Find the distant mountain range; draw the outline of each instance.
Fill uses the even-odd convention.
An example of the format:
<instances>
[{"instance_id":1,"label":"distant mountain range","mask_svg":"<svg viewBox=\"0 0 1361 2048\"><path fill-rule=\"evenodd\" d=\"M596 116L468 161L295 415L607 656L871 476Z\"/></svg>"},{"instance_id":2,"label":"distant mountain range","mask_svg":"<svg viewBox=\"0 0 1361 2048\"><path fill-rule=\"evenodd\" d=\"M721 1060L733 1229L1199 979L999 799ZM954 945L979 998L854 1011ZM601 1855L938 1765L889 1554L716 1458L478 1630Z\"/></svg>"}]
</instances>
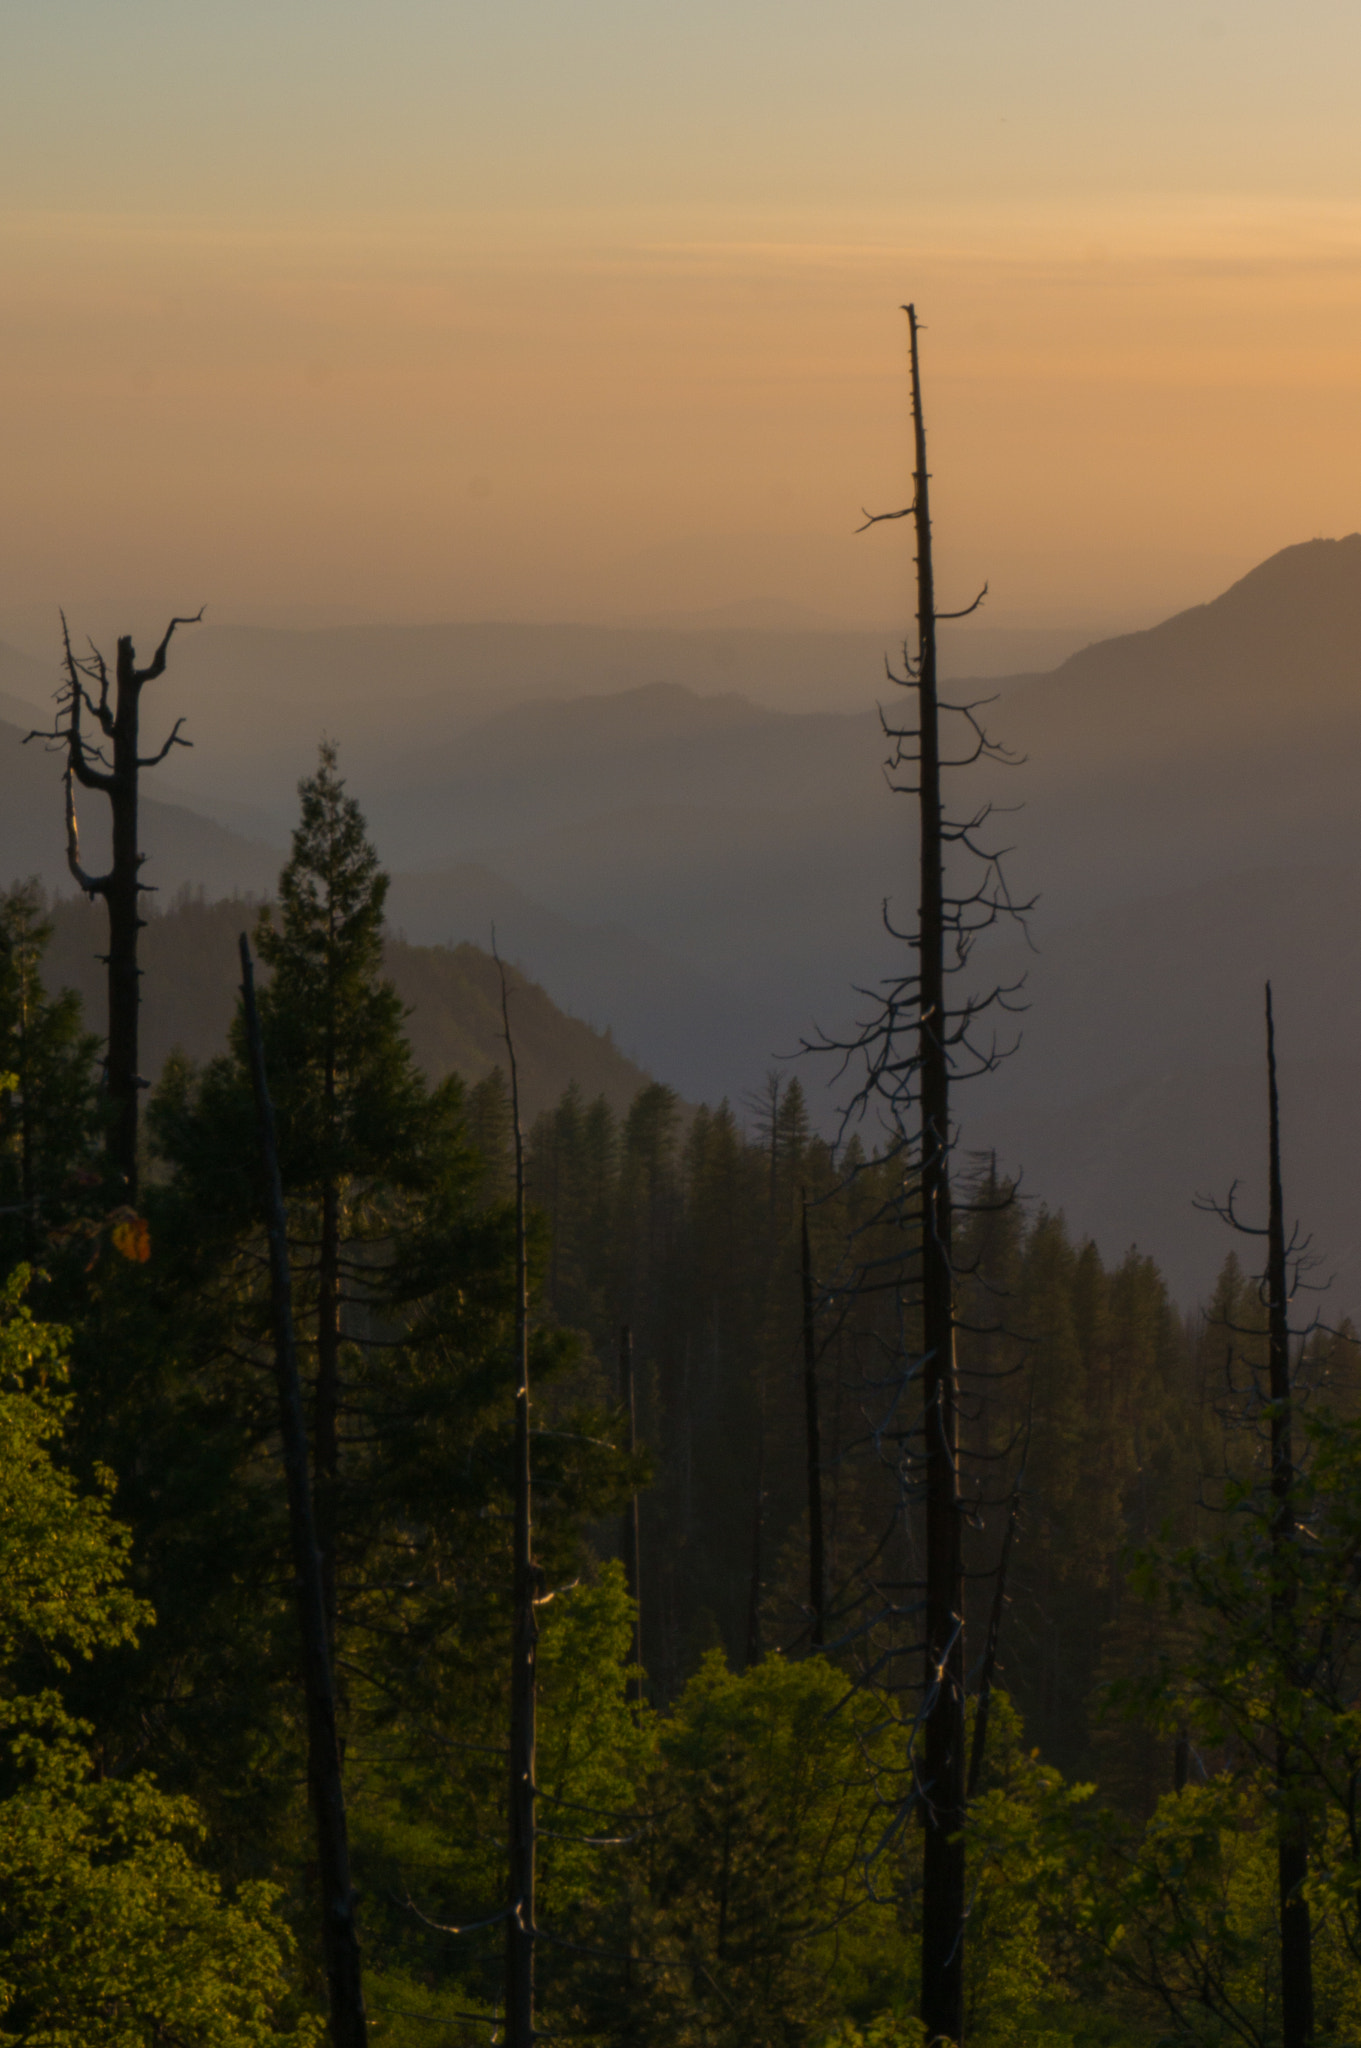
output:
<instances>
[{"instance_id":1,"label":"distant mountain range","mask_svg":"<svg viewBox=\"0 0 1361 2048\"><path fill-rule=\"evenodd\" d=\"M147 728L185 710L197 748L148 779L145 836L165 902L186 882L215 894L271 888L297 776L310 768L320 725L328 728L393 870L392 922L412 944L486 943L493 921L502 947L564 1007L611 1029L620 1047L692 1098L739 1097L817 1022L838 1030L897 951L882 925L883 901L910 920L914 894L911 808L886 790L875 691L896 711L874 636L788 631L474 627L283 633L206 627L184 637L162 701L148 691ZM1226 1241L1189 1203L1198 1190L1260 1180L1260 983L1276 982L1292 1198L1361 1307L1361 1192L1350 1192L1361 1092L1351 1048L1361 1042L1361 535L1286 549L1212 601L1148 630L1086 647L1054 670L956 690L994 698L987 719L1025 763L961 779L961 799L1022 806L997 821L1017 894L1037 897L1029 951L1004 934L979 950L979 974L1029 972L1023 1047L1001 1075L960 1095L966 1145L990 1146L1113 1254L1135 1239L1159 1257L1186 1298L1205 1287ZM0 870L63 878L56 765L0 728ZM32 664L0 657L0 693L33 702Z\"/></svg>"}]
</instances>

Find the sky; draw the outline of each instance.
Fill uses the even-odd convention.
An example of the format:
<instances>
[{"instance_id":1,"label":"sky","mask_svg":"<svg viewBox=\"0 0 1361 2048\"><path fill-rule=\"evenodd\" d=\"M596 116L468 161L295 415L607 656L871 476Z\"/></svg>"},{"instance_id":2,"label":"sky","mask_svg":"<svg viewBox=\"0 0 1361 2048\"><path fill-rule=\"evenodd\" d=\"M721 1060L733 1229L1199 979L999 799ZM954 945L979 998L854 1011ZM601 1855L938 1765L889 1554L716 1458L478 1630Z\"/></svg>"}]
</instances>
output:
<instances>
[{"instance_id":1,"label":"sky","mask_svg":"<svg viewBox=\"0 0 1361 2048\"><path fill-rule=\"evenodd\" d=\"M0 632L31 633L59 602L151 620L160 607L288 624L351 619L777 617L894 626L910 609L905 529L854 534L862 512L907 502L905 300L921 313L941 599L966 601L986 579L993 624L1114 629L1205 599L1280 546L1361 526L1361 8L1328 0L1140 0L527 0L5 0L0 18Z\"/></svg>"}]
</instances>

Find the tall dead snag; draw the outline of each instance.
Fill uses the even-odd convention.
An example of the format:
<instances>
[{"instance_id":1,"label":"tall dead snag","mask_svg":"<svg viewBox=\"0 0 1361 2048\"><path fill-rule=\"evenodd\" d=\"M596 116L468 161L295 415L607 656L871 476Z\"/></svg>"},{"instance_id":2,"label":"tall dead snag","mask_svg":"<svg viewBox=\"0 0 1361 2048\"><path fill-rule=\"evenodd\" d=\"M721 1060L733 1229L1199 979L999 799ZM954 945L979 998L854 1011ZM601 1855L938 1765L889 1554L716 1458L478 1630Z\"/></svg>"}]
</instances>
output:
<instances>
[{"instance_id":1,"label":"tall dead snag","mask_svg":"<svg viewBox=\"0 0 1361 2048\"><path fill-rule=\"evenodd\" d=\"M927 460L916 310L908 308L914 444L914 509L917 572L920 901L918 922L921 1260L921 1311L925 1434L926 1602L924 1761L927 1787L922 1902L922 2019L929 2038L960 2042L963 2028L963 1950L965 1903L965 1737L962 1526L959 1501L958 1430L950 1180L950 1067L945 1010L945 886L935 607Z\"/></svg>"},{"instance_id":2,"label":"tall dead snag","mask_svg":"<svg viewBox=\"0 0 1361 2048\"><path fill-rule=\"evenodd\" d=\"M286 1216L272 1103L269 1094L249 943L244 933L240 939L243 1008L264 1184L278 1399L308 1728L308 1780L316 1828L324 1961L327 1975L332 2048L366 2048L367 2032L340 1760L332 1652L308 1466L307 1436L294 1330Z\"/></svg>"},{"instance_id":3,"label":"tall dead snag","mask_svg":"<svg viewBox=\"0 0 1361 2048\"><path fill-rule=\"evenodd\" d=\"M953 1083L992 1070L1004 1052L973 1034L984 1012L1013 1007L1014 986L948 1000L949 977L967 967L977 935L1004 917L1024 917L1006 889L998 852L979 843L991 805L958 815L943 801L942 772L987 760L1008 763L1014 758L988 739L974 703L942 703L938 691L937 626L976 611L987 590L961 611L936 610L918 316L907 306L914 497L902 511L866 516L866 524L911 519L915 543L916 652L905 647L903 672L888 677L915 699L916 721L900 725L884 717L889 787L917 801L918 896L915 929L902 932L884 912L887 929L910 947L916 964L862 993L874 1001L870 1017L845 1039L824 1038L809 1045L864 1069L845 1118L875 1117L879 1155L872 1168L889 1192L859 1231L865 1250L847 1254L847 1272L834 1291L889 1302L894 1334L884 1338L885 1367L864 1387L883 1407L871 1433L877 1454L895 1480L899 1554L912 1570L911 1578L859 1574L882 1611L859 1622L859 1634L878 1628L881 1647L863 1683L907 1653L898 1643L897 1626L911 1617L921 1629L913 1648L923 1659L921 1692L909 1733L910 1772L902 1804L915 1808L923 1828L921 2014L930 2043L960 2043L964 2017L966 1779L963 1530L965 1518L985 1503L981 1483L962 1499L956 1349L956 1288L951 1181ZM964 742L958 756L942 754L942 713L963 720ZM909 1389L920 1397L915 1419L908 1418Z\"/></svg>"},{"instance_id":4,"label":"tall dead snag","mask_svg":"<svg viewBox=\"0 0 1361 2048\"><path fill-rule=\"evenodd\" d=\"M199 622L201 613L172 619L149 664L139 669L131 636L119 637L113 674L97 648L87 657L75 657L63 617L65 682L59 694L57 722L50 733L30 733L65 751L65 800L68 866L74 879L91 898L103 897L108 917L106 1087L109 1109L107 1156L123 1201L134 1202L137 1194L138 1096L145 1083L139 1075L138 1036L140 895L148 888L138 879L145 857L138 844L139 771L160 764L174 746L192 744L180 736L181 718L157 753L140 756L140 699L143 686L164 674L170 642L177 626ZM74 784L105 794L111 808L111 865L104 875L91 875L81 865ZM98 733L89 738L82 719L87 712Z\"/></svg>"},{"instance_id":5,"label":"tall dead snag","mask_svg":"<svg viewBox=\"0 0 1361 2048\"><path fill-rule=\"evenodd\" d=\"M1306 1238L1286 1233L1282 1184L1279 1110L1272 989L1265 989L1266 1061L1268 1125L1268 1208L1266 1229L1244 1221L1236 1209L1236 1185L1225 1201L1198 1197L1197 1206L1219 1216L1240 1234L1266 1238L1266 1264L1258 1286L1266 1314L1266 1414L1269 1424L1269 1482L1263 1517L1269 1557L1268 1591L1269 1665L1277 1695L1275 1723L1262 1722L1258 1699L1242 1717L1250 1747L1262 1733L1274 1751L1282 2025L1282 2048L1307 2048L1314 2034L1311 1915L1305 1889L1310 1868L1306 1779L1317 1770L1317 1761L1289 1739L1285 1695L1307 1693L1323 1663L1302 1643L1297 1596L1308 1551L1302 1551L1294 1446L1290 1305L1311 1258ZM1184 1783L1183 1749L1190 1749L1184 1732L1177 1744L1178 1790ZM1231 1389L1234 1348L1230 1340L1227 1362ZM1256 1420L1257 1373L1250 1412ZM1257 1335L1230 1323L1234 1335Z\"/></svg>"},{"instance_id":6,"label":"tall dead snag","mask_svg":"<svg viewBox=\"0 0 1361 2048\"><path fill-rule=\"evenodd\" d=\"M812 1647L821 1650L825 1641L826 1582L821 1469L822 1460L816 1337L816 1294L811 1258L806 1190L801 1196L801 1277L808 1541L809 1590Z\"/></svg>"},{"instance_id":7,"label":"tall dead snag","mask_svg":"<svg viewBox=\"0 0 1361 2048\"><path fill-rule=\"evenodd\" d=\"M507 2048L533 2048L535 2011L536 1753L537 1574L533 1561L529 1397L528 1290L524 1148L518 1091L518 1070L509 1014L506 974L498 958L503 1026L510 1076L515 1172L515 1398L512 1664L510 1714L509 1875L505 1991Z\"/></svg>"},{"instance_id":8,"label":"tall dead snag","mask_svg":"<svg viewBox=\"0 0 1361 2048\"><path fill-rule=\"evenodd\" d=\"M1266 1027L1269 1135L1269 1192L1266 1288L1268 1319L1268 1382L1270 1403L1271 1543L1273 1557L1272 1626L1280 1662L1287 1670L1295 1666L1294 1567L1290 1552L1297 1539L1294 1505L1288 1266L1281 1174L1279 1114L1271 986L1266 984ZM1276 1739L1276 1773L1279 1808L1278 1856L1283 2048L1306 2048L1314 2033L1310 1907L1304 1889L1309 1869L1306 1820L1295 1785L1290 1744L1278 1728Z\"/></svg>"},{"instance_id":9,"label":"tall dead snag","mask_svg":"<svg viewBox=\"0 0 1361 2048\"><path fill-rule=\"evenodd\" d=\"M644 1699L644 1686L641 1625L641 1543L639 1494L636 1488L631 1493L621 1519L621 1547L628 1593L633 1606L633 1660L635 1671L630 1686L636 1712L641 1709ZM636 1397L631 1326L624 1324L620 1332L620 1389L629 1458L635 1461L637 1452Z\"/></svg>"}]
</instances>

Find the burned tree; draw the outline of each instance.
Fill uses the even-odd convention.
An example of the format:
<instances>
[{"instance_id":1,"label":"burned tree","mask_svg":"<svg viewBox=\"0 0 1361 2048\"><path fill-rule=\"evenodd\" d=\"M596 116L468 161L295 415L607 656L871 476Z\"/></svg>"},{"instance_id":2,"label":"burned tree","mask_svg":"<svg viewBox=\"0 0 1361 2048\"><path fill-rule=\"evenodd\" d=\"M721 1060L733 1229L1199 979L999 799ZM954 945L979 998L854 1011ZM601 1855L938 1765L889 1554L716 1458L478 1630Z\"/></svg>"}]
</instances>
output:
<instances>
[{"instance_id":1,"label":"burned tree","mask_svg":"<svg viewBox=\"0 0 1361 2048\"><path fill-rule=\"evenodd\" d=\"M1270 1408L1271 1540L1276 1566L1272 1588L1272 1624L1288 1666L1295 1663L1294 1591L1288 1553L1298 1539L1294 1506L1295 1470L1292 1437L1288 1261L1281 1174L1279 1110L1271 984L1266 985L1266 1024L1269 1148L1268 1257L1266 1280ZM1291 1745L1279 1725L1276 1734L1276 1777L1279 1803L1278 1867L1284 2048L1305 2048L1314 2032L1311 1922L1305 1887L1308 1874L1307 1823L1295 1785Z\"/></svg>"},{"instance_id":2,"label":"burned tree","mask_svg":"<svg viewBox=\"0 0 1361 2048\"><path fill-rule=\"evenodd\" d=\"M916 720L904 726L884 717L890 787L917 802L918 905L915 929L901 931L884 911L887 930L915 953L915 967L866 992L874 1003L868 1021L846 1039L817 1042L860 1070L846 1120L870 1116L877 1124L880 1150L872 1169L882 1185L887 1161L891 1188L852 1253L840 1290L892 1301L885 1368L863 1392L880 1400L882 1420L872 1428L874 1450L893 1469L905 1556L924 1552L921 1578L862 1580L882 1588L884 1626L912 1618L923 1663L919 1704L911 1719L911 1775L904 1803L915 1809L923 1830L921 2016L931 2042L961 2042L964 2016L966 1758L963 1525L983 1496L961 1484L953 1200L951 1182L953 1084L992 1069L1001 1054L975 1034L984 1013L1009 1007L1015 988L996 987L980 998L948 999L949 976L967 966L977 935L1003 918L1024 916L1006 888L997 853L980 842L992 806L956 816L944 802L943 771L1013 758L987 737L976 704L944 704L937 688L937 626L976 611L987 590L959 612L936 609L918 315L907 306L914 465L912 502L900 511L866 516L865 524L911 519L915 540L916 652L904 647L902 672L888 668L889 679L915 698ZM966 738L958 758L942 750L942 715L960 719ZM870 1668L887 1669L904 1652L891 1642ZM904 1421L909 1389L917 1394L916 1420Z\"/></svg>"},{"instance_id":3,"label":"burned tree","mask_svg":"<svg viewBox=\"0 0 1361 2048\"><path fill-rule=\"evenodd\" d=\"M105 1085L108 1104L107 1158L121 1200L135 1202L137 1193L138 1096L145 1083L139 1073L138 1036L139 1001L138 934L145 921L140 917L140 896L150 887L139 879L145 856L139 845L138 810L140 771L163 762L173 747L192 744L181 737L182 719L177 719L168 738L154 755L140 755L140 700L143 687L165 673L169 644L178 626L199 622L202 610L197 615L172 618L150 662L139 669L131 636L120 636L112 675L103 654L93 648L88 656L75 656L63 617L65 681L58 695L58 714L53 731L27 735L43 738L65 753L65 803L68 869L89 898L103 897L108 919ZM81 865L74 785L106 795L111 812L111 863L104 875L92 875ZM98 734L89 736L83 721L87 713Z\"/></svg>"},{"instance_id":4,"label":"burned tree","mask_svg":"<svg viewBox=\"0 0 1361 2048\"><path fill-rule=\"evenodd\" d=\"M503 1033L509 1070L513 1130L515 1185L515 1280L514 1371L515 1396L512 1623L509 1771L509 1882L505 1970L506 2048L532 2048L535 2035L535 1978L537 1817L536 1749L538 1624L536 1609L540 1577L533 1561L531 1444L529 1402L529 1315L525 1164L516 1057L504 967L498 957Z\"/></svg>"},{"instance_id":5,"label":"burned tree","mask_svg":"<svg viewBox=\"0 0 1361 2048\"><path fill-rule=\"evenodd\" d=\"M632 1650L634 1673L630 1681L630 1692L636 1710L641 1711L645 1698L641 1620L641 1534L639 1493L636 1486L631 1490L621 1517L620 1537L626 1584L633 1611L633 1637ZM632 1332L631 1325L623 1324L620 1330L619 1348L620 1394L626 1448L631 1462L637 1458L637 1414Z\"/></svg>"},{"instance_id":6,"label":"burned tree","mask_svg":"<svg viewBox=\"0 0 1361 2048\"><path fill-rule=\"evenodd\" d=\"M1311 1915L1306 1889L1309 1872L1308 1799L1303 1785L1314 1762L1290 1739L1282 1692L1301 1695L1316 1687L1332 1660L1328 1624L1318 1655L1305 1652L1298 1612L1303 1557L1297 1493L1301 1476L1294 1450L1295 1398L1291 1357L1291 1302L1312 1259L1306 1240L1286 1231L1281 1166L1280 1120L1272 991L1268 982L1265 993L1268 1183L1266 1228L1247 1224L1236 1209L1236 1186L1224 1202L1204 1198L1196 1205L1222 1217L1238 1233L1266 1239L1266 1263L1258 1287L1266 1321L1265 1389L1256 1381L1249 1412L1257 1426L1263 1390L1268 1431L1268 1498L1264 1513L1267 1555L1267 1661L1278 1696L1271 1738L1276 1810L1282 2036L1284 2048L1307 2048L1315 2030ZM1234 1364L1233 1337L1255 1335L1230 1324L1229 1374Z\"/></svg>"},{"instance_id":7,"label":"burned tree","mask_svg":"<svg viewBox=\"0 0 1361 2048\"><path fill-rule=\"evenodd\" d=\"M800 1277L805 1417L805 1452L808 1534L809 1605L811 1620L811 1644L816 1650L824 1647L826 1622L826 1572L822 1488L822 1454L818 1375L818 1350L816 1334L816 1287L813 1273L808 1222L808 1202L806 1190L801 1193Z\"/></svg>"}]
</instances>

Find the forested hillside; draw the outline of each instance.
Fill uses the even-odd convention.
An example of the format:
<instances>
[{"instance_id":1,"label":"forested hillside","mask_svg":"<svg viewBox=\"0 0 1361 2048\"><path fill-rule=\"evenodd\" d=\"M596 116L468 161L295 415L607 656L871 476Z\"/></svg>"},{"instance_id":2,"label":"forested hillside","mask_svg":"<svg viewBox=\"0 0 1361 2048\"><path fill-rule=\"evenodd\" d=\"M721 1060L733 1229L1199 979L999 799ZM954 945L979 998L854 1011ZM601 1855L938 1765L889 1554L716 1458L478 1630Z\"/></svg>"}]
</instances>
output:
<instances>
[{"instance_id":1,"label":"forested hillside","mask_svg":"<svg viewBox=\"0 0 1361 2048\"><path fill-rule=\"evenodd\" d=\"M1107 1122L1058 1134L1023 1178L995 1144L1021 1145L1022 1112L1002 1094L1025 897L976 835L921 840L920 923L880 933L896 979L861 979L859 1025L824 1042L847 1119L834 1126L816 1059L699 1106L469 942L415 943L411 905L452 919L455 898L389 877L335 747L325 743L267 901L186 893L117 926L109 874L50 906L37 880L0 899L0 1866L19 1905L0 1919L0 2009L16 2041L126 2045L580 2039L602 2048L924 2048L1350 2042L1361 2026L1361 1340L1290 1216L1346 1232L1346 1196L1308 1166L1348 1097L1319 1066L1285 978L1268 1004L1265 1047L1257 957L1228 944L1219 971L1257 1040L1231 1095L1194 997L1164 1003L1162 1049L1199 1061L1198 1127L1215 1142L1199 1156L1165 1132L1178 1098L1143 1083L1175 1283L1138 1246L1114 1255L1065 1215L1067 1163L1118 1175ZM697 777L716 734L729 778L698 882L679 849L695 806L615 814L609 832L554 820L547 772L528 791L545 835L526 843L546 878L574 835L640 902L669 868L673 927L703 914L734 955L753 902L777 918L770 813L739 819L740 786L766 744L792 790L835 737L683 691L515 715L468 743L488 817L521 800L495 764L525 753L537 731L567 781ZM1141 958L1173 940L1175 917L1111 906L1037 986L1062 992L1071 1049L1089 1035L1112 1078L1140 1069ZM57 739L88 808L121 800L81 734L103 701L72 657ZM807 945L850 869L826 879L792 827ZM1200 897L1186 958L1212 957L1224 879ZM860 763L822 789L855 850ZM1261 884L1263 947L1312 928ZM1186 1232L1185 1156L1222 1200ZM601 957L654 973L658 955L624 928ZM719 902L725 861L756 878Z\"/></svg>"}]
</instances>

